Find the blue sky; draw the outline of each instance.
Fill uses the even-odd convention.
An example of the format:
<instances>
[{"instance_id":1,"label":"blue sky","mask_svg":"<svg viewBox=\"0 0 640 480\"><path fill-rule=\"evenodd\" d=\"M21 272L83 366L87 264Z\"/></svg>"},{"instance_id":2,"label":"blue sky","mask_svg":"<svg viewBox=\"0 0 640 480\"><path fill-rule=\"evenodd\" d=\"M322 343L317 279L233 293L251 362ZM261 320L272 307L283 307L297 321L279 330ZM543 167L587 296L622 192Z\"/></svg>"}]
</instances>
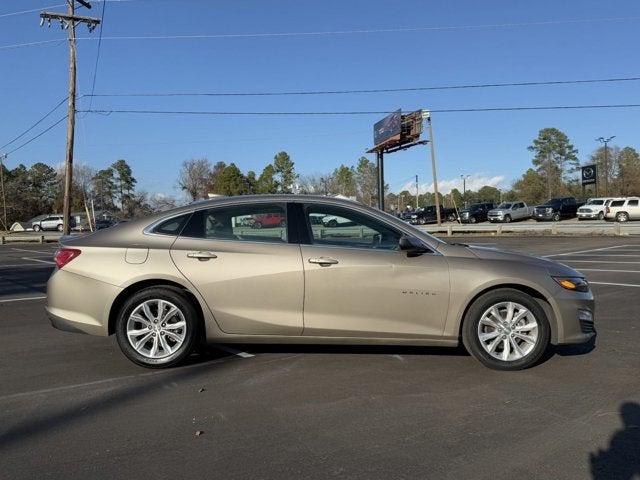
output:
<instances>
[{"instance_id":1,"label":"blue sky","mask_svg":"<svg viewBox=\"0 0 640 480\"><path fill-rule=\"evenodd\" d=\"M480 83L584 79L639 76L637 31L640 24L640 3L630 0L594 1L509 0L480 2L471 0L390 2L335 0L319 2L273 1L136 0L107 3L96 93L366 89ZM234 162L243 170L261 170L280 149L288 151L301 174L324 173L343 163L352 165L372 143L372 124L380 116L316 117L247 117L110 115L81 114L76 129L76 160L101 169L121 157L131 164L141 189L176 194L176 175L183 159L206 156L210 161ZM472 188L486 181L506 187L530 165L532 155L525 149L541 128L556 126L567 133L584 161L596 147L595 137L616 135L616 145L640 147L640 109L434 114L433 120L438 160L438 177L444 186L454 186L462 173L473 175ZM376 111L509 106L640 103L640 81L622 83L306 97L156 98L95 98L92 107L176 110L277 111ZM65 42L0 51L1 145L23 130L66 95L68 50ZM332 35L163 40L112 40L107 37L298 32L476 25L605 18L634 17L628 20L510 27ZM0 45L63 38L67 35L59 27L39 28L37 12L5 17L1 14L62 3L58 0L0 0ZM426 147L388 156L385 167L387 183L396 191L417 173L423 184L432 182ZM9 158L7 167L41 161L55 166L64 160L64 123ZM97 42L88 39L78 43L78 94L90 92ZM65 113L63 107L42 125L47 126ZM77 36L98 38L98 30L90 35L80 26ZM90 14L99 15L102 4L95 4ZM82 99L78 108L88 108L88 99Z\"/></svg>"}]
</instances>

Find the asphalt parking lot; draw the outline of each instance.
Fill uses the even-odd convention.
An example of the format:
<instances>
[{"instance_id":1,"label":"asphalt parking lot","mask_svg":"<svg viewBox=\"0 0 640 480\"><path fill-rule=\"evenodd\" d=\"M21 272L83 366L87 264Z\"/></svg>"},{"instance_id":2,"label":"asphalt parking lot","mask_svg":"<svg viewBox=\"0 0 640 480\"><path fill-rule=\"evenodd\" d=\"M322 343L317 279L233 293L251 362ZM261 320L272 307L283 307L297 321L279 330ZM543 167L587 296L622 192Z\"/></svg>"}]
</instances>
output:
<instances>
[{"instance_id":1,"label":"asphalt parking lot","mask_svg":"<svg viewBox=\"0 0 640 480\"><path fill-rule=\"evenodd\" d=\"M595 348L565 347L555 349L541 365L523 372L489 371L460 349L416 348L245 346L240 350L212 348L186 366L166 371L150 371L133 365L121 355L114 338L99 338L56 331L43 313L45 285L52 268L53 245L0 245L0 478L260 478L513 479L632 478L640 472L640 238L600 237L468 237L447 239L549 256L585 272L596 295L598 336Z\"/></svg>"}]
</instances>

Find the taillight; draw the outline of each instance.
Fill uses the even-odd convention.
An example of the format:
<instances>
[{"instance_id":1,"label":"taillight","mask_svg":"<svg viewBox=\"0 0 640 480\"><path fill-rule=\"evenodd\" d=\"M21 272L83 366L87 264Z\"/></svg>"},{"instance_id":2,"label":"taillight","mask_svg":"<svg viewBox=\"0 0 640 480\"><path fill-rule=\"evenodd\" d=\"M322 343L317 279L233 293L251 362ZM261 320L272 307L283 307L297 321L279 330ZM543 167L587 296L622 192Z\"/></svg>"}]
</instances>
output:
<instances>
[{"instance_id":1,"label":"taillight","mask_svg":"<svg viewBox=\"0 0 640 480\"><path fill-rule=\"evenodd\" d=\"M67 248L61 248L56 251L54 255L54 259L56 264L59 269L61 269L72 260L77 257L81 254L81 250L77 249Z\"/></svg>"}]
</instances>

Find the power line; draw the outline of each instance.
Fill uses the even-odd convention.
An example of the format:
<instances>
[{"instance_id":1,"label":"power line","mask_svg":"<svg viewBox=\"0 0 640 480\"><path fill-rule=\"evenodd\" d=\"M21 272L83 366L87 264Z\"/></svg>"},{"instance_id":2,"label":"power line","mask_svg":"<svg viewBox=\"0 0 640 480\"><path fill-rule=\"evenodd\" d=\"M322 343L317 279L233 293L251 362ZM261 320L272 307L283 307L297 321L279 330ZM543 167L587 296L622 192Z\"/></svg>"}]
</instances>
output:
<instances>
[{"instance_id":1,"label":"power line","mask_svg":"<svg viewBox=\"0 0 640 480\"><path fill-rule=\"evenodd\" d=\"M32 9L14 12L0 14L0 18L2 18L24 14L38 12L48 9L55 8L63 7L68 4L57 4L55 5L43 6L43 7ZM96 3L119 2L129 2L134 0L92 0Z\"/></svg>"},{"instance_id":2,"label":"power line","mask_svg":"<svg viewBox=\"0 0 640 480\"><path fill-rule=\"evenodd\" d=\"M148 114L171 115L200 115L223 116L337 116L385 114L394 113L391 111L309 111L285 112L281 111L261 112L210 111L189 111L165 110L100 109L93 110L78 110L78 112L87 113L94 113L106 115L115 114ZM430 109L429 111L433 113L455 113L478 112L517 111L554 110L595 109L634 108L640 107L640 104L603 104L599 105L571 105L506 107L467 108L453 109Z\"/></svg>"},{"instance_id":3,"label":"power line","mask_svg":"<svg viewBox=\"0 0 640 480\"><path fill-rule=\"evenodd\" d=\"M640 20L640 16L632 16L630 17L617 17L582 19L575 19L494 24L425 27L412 27L382 28L324 31L300 32L270 32L254 33L208 34L161 35L139 36L117 36L103 37L102 40L187 40L211 39L253 38L276 37L301 37L366 34L387 33L401 33L437 31L474 30L486 29L557 25L628 21ZM7 45L0 46L0 50L40 45L56 42L58 40L46 40L46 41ZM75 37L77 41L97 40L92 37Z\"/></svg>"},{"instance_id":4,"label":"power line","mask_svg":"<svg viewBox=\"0 0 640 480\"><path fill-rule=\"evenodd\" d=\"M49 131L59 124L67 118L67 114L38 134L7 153L6 155L9 155L13 153L27 145L31 143Z\"/></svg>"},{"instance_id":5,"label":"power line","mask_svg":"<svg viewBox=\"0 0 640 480\"><path fill-rule=\"evenodd\" d=\"M1 150L15 142L21 138L47 118L63 104L67 101L68 97L66 97L59 102L49 111L37 121L24 131L16 137L10 141L1 146L0 145L0 150Z\"/></svg>"},{"instance_id":6,"label":"power line","mask_svg":"<svg viewBox=\"0 0 640 480\"><path fill-rule=\"evenodd\" d=\"M95 87L98 68L100 56L101 47L103 30L104 26L104 17L105 13L106 1L102 1L102 5L101 20L99 36L97 48L96 58L93 75L92 85L90 98L89 103L89 109L92 109L93 97L95 91Z\"/></svg>"},{"instance_id":7,"label":"power line","mask_svg":"<svg viewBox=\"0 0 640 480\"><path fill-rule=\"evenodd\" d=\"M588 79L553 81L537 81L502 83L473 84L459 85L449 85L401 88L367 89L335 90L301 91L275 92L202 92L138 93L91 94L86 96L97 97L186 97L209 96L219 97L232 96L294 96L317 95L354 94L381 93L421 91L491 88L504 87L539 86L566 85L639 81L640 77L622 77L622 78Z\"/></svg>"}]
</instances>

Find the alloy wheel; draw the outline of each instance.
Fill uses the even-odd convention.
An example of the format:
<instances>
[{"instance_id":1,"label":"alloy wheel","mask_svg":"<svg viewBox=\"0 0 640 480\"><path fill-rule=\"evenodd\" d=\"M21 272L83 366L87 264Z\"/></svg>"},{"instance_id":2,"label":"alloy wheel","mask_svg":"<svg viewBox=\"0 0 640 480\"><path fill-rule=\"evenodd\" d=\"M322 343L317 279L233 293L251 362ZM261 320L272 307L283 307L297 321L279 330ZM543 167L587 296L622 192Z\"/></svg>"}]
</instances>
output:
<instances>
[{"instance_id":1,"label":"alloy wheel","mask_svg":"<svg viewBox=\"0 0 640 480\"><path fill-rule=\"evenodd\" d=\"M537 344L539 327L538 321L530 310L517 302L499 302L488 308L483 314L478 323L477 332L478 338L484 350L494 358L505 362L519 360L531 353Z\"/></svg>"},{"instance_id":2,"label":"alloy wheel","mask_svg":"<svg viewBox=\"0 0 640 480\"><path fill-rule=\"evenodd\" d=\"M183 312L175 305L167 300L157 299L151 299L143 302L134 309L127 320L126 331L128 341L135 351L146 358L159 359L167 357L175 353L184 343L187 331L187 324Z\"/></svg>"}]
</instances>

